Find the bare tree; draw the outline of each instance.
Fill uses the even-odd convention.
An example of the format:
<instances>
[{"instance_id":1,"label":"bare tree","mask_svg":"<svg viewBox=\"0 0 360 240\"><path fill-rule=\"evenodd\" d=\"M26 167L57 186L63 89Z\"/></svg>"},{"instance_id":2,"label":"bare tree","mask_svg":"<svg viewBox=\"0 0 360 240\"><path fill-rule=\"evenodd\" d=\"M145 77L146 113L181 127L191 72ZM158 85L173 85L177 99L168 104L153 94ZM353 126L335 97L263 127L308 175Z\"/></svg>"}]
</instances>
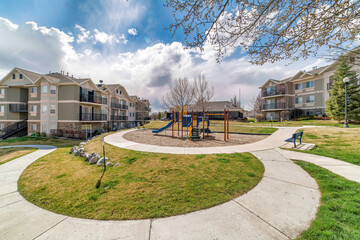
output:
<instances>
[{"instance_id":1,"label":"bare tree","mask_svg":"<svg viewBox=\"0 0 360 240\"><path fill-rule=\"evenodd\" d=\"M234 97L230 99L230 102L234 105L238 107L242 107L240 105L240 100L238 100L236 95L234 95Z\"/></svg>"},{"instance_id":2,"label":"bare tree","mask_svg":"<svg viewBox=\"0 0 360 240\"><path fill-rule=\"evenodd\" d=\"M166 0L165 6L172 9L175 22L169 26L169 30L174 34L179 30L184 33L186 42L189 47L198 47L202 49L207 43L212 45L218 53L218 61L226 53L226 49L240 47L248 51L252 58L252 63L261 64L288 59L295 61L301 58L306 58L311 55L316 55L321 47L345 46L349 47L356 42L359 30L360 0L268 0L248 0L244 1L236 0Z\"/></svg>"},{"instance_id":3,"label":"bare tree","mask_svg":"<svg viewBox=\"0 0 360 240\"><path fill-rule=\"evenodd\" d=\"M197 78L195 78L194 85L194 96L195 102L199 108L200 107L202 110L206 110L209 106L209 103L211 99L214 95L214 87L209 85L208 81L206 80L205 75L199 75L199 77Z\"/></svg>"},{"instance_id":4,"label":"bare tree","mask_svg":"<svg viewBox=\"0 0 360 240\"><path fill-rule=\"evenodd\" d=\"M192 84L191 84L187 78L180 78L176 80L175 79L173 86L171 87L169 92L164 96L163 95L162 101L165 107L166 108L172 110L178 107L181 111L185 105L186 106L193 102L194 96L194 92Z\"/></svg>"},{"instance_id":5,"label":"bare tree","mask_svg":"<svg viewBox=\"0 0 360 240\"><path fill-rule=\"evenodd\" d=\"M253 108L252 112L253 111L255 115L258 114L260 114L263 109L263 103L264 103L261 97L261 91L253 100Z\"/></svg>"}]
</instances>

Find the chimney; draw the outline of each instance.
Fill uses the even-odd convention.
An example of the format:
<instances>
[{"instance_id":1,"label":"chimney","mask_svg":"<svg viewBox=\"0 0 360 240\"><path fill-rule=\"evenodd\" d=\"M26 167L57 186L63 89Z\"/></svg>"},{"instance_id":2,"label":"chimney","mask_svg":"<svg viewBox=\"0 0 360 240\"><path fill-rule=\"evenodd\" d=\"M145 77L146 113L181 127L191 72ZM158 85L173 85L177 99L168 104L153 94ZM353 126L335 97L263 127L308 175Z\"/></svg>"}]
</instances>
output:
<instances>
[{"instance_id":1,"label":"chimney","mask_svg":"<svg viewBox=\"0 0 360 240\"><path fill-rule=\"evenodd\" d=\"M311 69L315 70L319 67L317 66L315 66Z\"/></svg>"},{"instance_id":2,"label":"chimney","mask_svg":"<svg viewBox=\"0 0 360 240\"><path fill-rule=\"evenodd\" d=\"M71 75L71 78L73 78L73 75Z\"/></svg>"},{"instance_id":3,"label":"chimney","mask_svg":"<svg viewBox=\"0 0 360 240\"><path fill-rule=\"evenodd\" d=\"M69 76L69 73L67 71L67 76Z\"/></svg>"},{"instance_id":4,"label":"chimney","mask_svg":"<svg viewBox=\"0 0 360 240\"><path fill-rule=\"evenodd\" d=\"M51 71L49 71L49 74L51 74Z\"/></svg>"}]
</instances>

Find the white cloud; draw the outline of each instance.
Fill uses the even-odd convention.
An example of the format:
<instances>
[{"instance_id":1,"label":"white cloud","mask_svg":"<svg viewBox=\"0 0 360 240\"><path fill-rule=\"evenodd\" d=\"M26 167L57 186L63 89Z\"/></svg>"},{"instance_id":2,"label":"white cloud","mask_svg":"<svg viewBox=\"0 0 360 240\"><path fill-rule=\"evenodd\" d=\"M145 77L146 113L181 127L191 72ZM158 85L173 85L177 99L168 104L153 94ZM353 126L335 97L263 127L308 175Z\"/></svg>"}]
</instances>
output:
<instances>
[{"instance_id":1,"label":"white cloud","mask_svg":"<svg viewBox=\"0 0 360 240\"><path fill-rule=\"evenodd\" d=\"M80 34L77 35L77 43L83 43L92 38L92 36L90 36L90 31L85 29L86 28L81 27L80 25L76 24L75 27L77 29L80 31Z\"/></svg>"},{"instance_id":2,"label":"white cloud","mask_svg":"<svg viewBox=\"0 0 360 240\"><path fill-rule=\"evenodd\" d=\"M33 22L27 22L22 26L18 26L5 19L0 19L0 74L4 75L15 66L42 73L53 71L65 70L77 77L90 77L96 82L101 78L107 83L119 83L124 85L130 94L136 94L140 96L149 98L153 105L153 109L159 110L161 98L169 88L170 82L179 77L186 77L192 79L202 73L206 75L207 79L215 88L214 100L229 100L234 94L238 94L238 88L242 89L242 101L244 105L249 105L251 100L259 91L258 87L270 78L281 79L289 76L314 64L322 64L314 60L301 61L286 67L284 62L261 66L251 65L246 57L226 59L219 65L216 61L212 48L205 48L204 53L197 50L185 50L183 43L175 42L168 44L160 43L132 52L122 52L117 48L113 48L112 43L126 40L125 35L110 35L95 28L93 40L102 43L110 43L101 50L92 45L85 45L82 51L73 49L74 37L58 29L39 26ZM89 31L78 25L77 29L84 32ZM81 39L77 44L84 44ZM76 41L80 40L78 35Z\"/></svg>"},{"instance_id":3,"label":"white cloud","mask_svg":"<svg viewBox=\"0 0 360 240\"><path fill-rule=\"evenodd\" d=\"M129 34L134 36L137 35L137 31L136 28L132 28L128 29L128 32Z\"/></svg>"}]
</instances>

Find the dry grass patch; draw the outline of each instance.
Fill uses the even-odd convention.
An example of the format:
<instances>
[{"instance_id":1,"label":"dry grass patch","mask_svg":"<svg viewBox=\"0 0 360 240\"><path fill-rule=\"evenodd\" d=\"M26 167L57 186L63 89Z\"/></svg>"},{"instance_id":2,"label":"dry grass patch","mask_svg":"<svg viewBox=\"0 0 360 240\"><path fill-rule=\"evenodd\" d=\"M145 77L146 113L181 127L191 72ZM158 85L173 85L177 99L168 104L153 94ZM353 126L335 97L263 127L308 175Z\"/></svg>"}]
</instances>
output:
<instances>
[{"instance_id":1,"label":"dry grass patch","mask_svg":"<svg viewBox=\"0 0 360 240\"><path fill-rule=\"evenodd\" d=\"M207 208L227 201L245 193L251 189L261 180L264 170L262 163L251 154L181 155L162 154L139 152L122 149L106 144L106 154L112 163L119 163L119 166L109 168L105 174L100 188L96 190L95 185L101 174L102 168L87 163L81 158L69 154L70 147L59 149L35 162L26 169L19 180L19 190L24 197L33 203L41 207L55 212L77 217L96 219L138 219L162 217L181 214ZM87 151L101 153L101 138L97 137L85 145Z\"/></svg>"},{"instance_id":2,"label":"dry grass patch","mask_svg":"<svg viewBox=\"0 0 360 240\"><path fill-rule=\"evenodd\" d=\"M309 152L308 153L316 154L334 158L349 162L355 164L360 165L360 156L359 152L360 146L360 128L348 128L326 127L319 128L305 128L304 130L303 141L307 143L314 143L317 147Z\"/></svg>"},{"instance_id":3,"label":"dry grass patch","mask_svg":"<svg viewBox=\"0 0 360 240\"><path fill-rule=\"evenodd\" d=\"M36 149L30 148L0 148L0 165L12 160L20 157L30 153L34 151L36 151Z\"/></svg>"}]
</instances>

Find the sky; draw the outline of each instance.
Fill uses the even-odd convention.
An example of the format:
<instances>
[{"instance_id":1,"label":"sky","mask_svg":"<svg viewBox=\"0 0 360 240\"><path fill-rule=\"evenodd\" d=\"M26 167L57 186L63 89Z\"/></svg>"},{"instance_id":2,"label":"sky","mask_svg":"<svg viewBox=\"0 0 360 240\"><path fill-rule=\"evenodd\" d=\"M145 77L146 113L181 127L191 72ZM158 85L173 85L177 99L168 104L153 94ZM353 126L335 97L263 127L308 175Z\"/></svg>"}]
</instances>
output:
<instances>
[{"instance_id":1,"label":"sky","mask_svg":"<svg viewBox=\"0 0 360 240\"><path fill-rule=\"evenodd\" d=\"M4 76L15 66L39 73L58 72L62 70L76 77L91 77L96 84L100 79L107 83L118 83L123 85L130 95L136 95L150 100L153 111L163 111L161 99L169 90L173 81L178 78L187 77L191 81L202 73L215 89L213 100L228 100L235 95L241 95L241 105L247 109L251 109L252 102L259 92L259 87L269 79L281 79L291 76L301 70L310 70L315 66L321 66L330 64L321 58L311 58L290 64L284 61L260 66L249 63L249 56L238 49L234 49L219 64L216 60L216 53L211 46L206 45L203 52L197 49L185 49L184 34L178 33L173 36L166 28L173 22L172 10L163 6L163 0L104 0L100 1L92 0L11 0L0 0L0 79Z\"/></svg>"}]
</instances>

